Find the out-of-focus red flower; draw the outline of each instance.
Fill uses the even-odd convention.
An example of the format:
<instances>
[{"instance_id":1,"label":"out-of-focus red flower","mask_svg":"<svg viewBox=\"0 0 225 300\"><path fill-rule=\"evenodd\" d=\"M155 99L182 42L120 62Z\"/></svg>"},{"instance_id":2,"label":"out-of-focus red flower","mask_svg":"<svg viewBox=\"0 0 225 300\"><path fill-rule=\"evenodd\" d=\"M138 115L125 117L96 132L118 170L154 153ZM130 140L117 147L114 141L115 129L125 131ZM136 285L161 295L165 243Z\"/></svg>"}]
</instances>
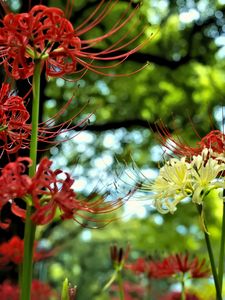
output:
<instances>
[{"instance_id":1,"label":"out-of-focus red flower","mask_svg":"<svg viewBox=\"0 0 225 300\"><path fill-rule=\"evenodd\" d=\"M159 134L159 139L162 145L172 152L174 155L181 156L191 157L195 155L199 155L202 153L203 149L208 149L212 150L215 154L220 154L224 153L225 149L225 134L218 130L213 130L204 137L198 142L196 143L196 147L189 147L191 146L185 144L181 139L177 137L175 138L164 125L163 123L159 123L161 124L157 125L157 130Z\"/></svg>"},{"instance_id":2,"label":"out-of-focus red flower","mask_svg":"<svg viewBox=\"0 0 225 300\"><path fill-rule=\"evenodd\" d=\"M177 272L184 273L185 273L189 272L192 279L193 278L202 278L209 277L210 275L210 268L206 265L206 261L205 259L199 260L197 256L192 259L190 258L189 254L183 254L179 253L181 254L177 254L171 257L171 263L173 263L173 261L176 265Z\"/></svg>"},{"instance_id":3,"label":"out-of-focus red flower","mask_svg":"<svg viewBox=\"0 0 225 300\"><path fill-rule=\"evenodd\" d=\"M147 260L143 258L139 258L137 261L132 263L126 264L126 268L137 274L146 274L148 278L156 278L158 279L172 276L174 274L174 270L175 269L171 268L170 261L169 261L165 259L163 261L150 259L152 260Z\"/></svg>"},{"instance_id":4,"label":"out-of-focus red flower","mask_svg":"<svg viewBox=\"0 0 225 300\"><path fill-rule=\"evenodd\" d=\"M27 122L30 116L24 104L23 98L10 94L10 85L6 83L3 83L0 92L0 139L2 143L1 147L9 153L13 153L17 152L20 148L24 148L26 145L26 139L28 138L30 131L29 127L27 126Z\"/></svg>"},{"instance_id":5,"label":"out-of-focus red flower","mask_svg":"<svg viewBox=\"0 0 225 300\"><path fill-rule=\"evenodd\" d=\"M19 300L19 289L17 285L13 284L8 281L4 281L1 285L0 283L0 291L1 299L4 300Z\"/></svg>"},{"instance_id":6,"label":"out-of-focus red flower","mask_svg":"<svg viewBox=\"0 0 225 300\"><path fill-rule=\"evenodd\" d=\"M179 253L180 254L171 255L167 257L162 260L156 260L150 259L152 260L147 261L140 257L136 262L132 263L126 265L126 268L136 273L145 273L149 278L153 278L157 279L170 277L176 274L183 273L183 274L188 273L191 278L202 278L210 276L210 270L206 264L205 259L199 261L198 257L190 258L189 254L185 254Z\"/></svg>"},{"instance_id":7,"label":"out-of-focus red flower","mask_svg":"<svg viewBox=\"0 0 225 300\"><path fill-rule=\"evenodd\" d=\"M18 265L19 264L21 264L23 259L24 243L19 237L15 236L14 236L7 242L0 244L0 265L4 265L9 263L12 262Z\"/></svg>"},{"instance_id":8,"label":"out-of-focus red flower","mask_svg":"<svg viewBox=\"0 0 225 300\"><path fill-rule=\"evenodd\" d=\"M125 281L123 285L124 289L124 292L125 300L139 300L143 299L145 292L145 288L139 284L137 284L133 282ZM112 285L111 290L113 292L118 292L118 286L116 285ZM112 297L111 296L111 300L117 300L120 298Z\"/></svg>"},{"instance_id":9,"label":"out-of-focus red flower","mask_svg":"<svg viewBox=\"0 0 225 300\"><path fill-rule=\"evenodd\" d=\"M17 265L21 264L23 260L24 246L24 241L22 240L17 236L13 236L8 242L3 242L5 243L0 244L0 265L5 265L11 262ZM35 242L34 249L34 261L39 261L50 257L54 254L54 250L50 251L42 250L38 251L37 248L38 244L39 243Z\"/></svg>"},{"instance_id":10,"label":"out-of-focus red flower","mask_svg":"<svg viewBox=\"0 0 225 300\"><path fill-rule=\"evenodd\" d=\"M0 55L4 64L6 72L15 79L24 79L33 75L35 60L42 60L46 75L56 77L74 73L83 74L88 70L101 74L112 76L112 74L105 74L105 69L111 69L117 66L130 55L136 52L145 45L147 41L132 47L134 49L121 52L133 43L143 34L144 30L134 37L128 38L133 28L132 21L124 34L119 32L132 20L138 7L131 13L128 8L114 23L110 30L101 36L90 38L92 39L82 39L82 36L93 29L104 19L108 17L119 0L106 2L102 0L86 20L80 25L75 30L69 20L67 20L62 10L55 7L47 7L43 5L36 5L27 13L14 14L12 13L7 14L2 21L2 25L0 29ZM94 50L99 46L101 42L116 34L120 34L114 43L103 50ZM100 66L95 64L95 61L118 61L110 65Z\"/></svg>"},{"instance_id":11,"label":"out-of-focus red flower","mask_svg":"<svg viewBox=\"0 0 225 300\"><path fill-rule=\"evenodd\" d=\"M171 292L161 297L160 300L180 300L181 298L181 293L179 292ZM196 295L188 292L185 295L185 299L188 300L200 300Z\"/></svg>"},{"instance_id":12,"label":"out-of-focus red flower","mask_svg":"<svg viewBox=\"0 0 225 300\"><path fill-rule=\"evenodd\" d=\"M188 273L191 278L201 278L208 277L210 274L210 269L206 266L206 262L205 259L204 259L200 261L197 256L192 259L189 256L189 254L184 254L180 253L180 254L171 255L165 258L161 261L155 261L152 270L150 270L150 273L151 277L158 278L165 278L170 277L176 274L183 273L183 274Z\"/></svg>"},{"instance_id":13,"label":"out-of-focus red flower","mask_svg":"<svg viewBox=\"0 0 225 300\"><path fill-rule=\"evenodd\" d=\"M143 258L138 258L137 261L136 261L132 263L128 263L125 265L126 269L128 269L134 272L135 273L139 274L142 273L148 273L149 266L149 262L148 262Z\"/></svg>"},{"instance_id":14,"label":"out-of-focus red flower","mask_svg":"<svg viewBox=\"0 0 225 300\"><path fill-rule=\"evenodd\" d=\"M31 294L31 300L45 300L54 299L54 300L58 299L57 294L49 285L38 280L34 280L32 281ZM8 281L4 281L0 286L0 292L1 300L19 300L19 296L20 292L18 286Z\"/></svg>"},{"instance_id":15,"label":"out-of-focus red flower","mask_svg":"<svg viewBox=\"0 0 225 300\"><path fill-rule=\"evenodd\" d=\"M32 281L31 296L31 300L45 300L54 299L58 299L56 291L53 290L49 285L38 280L34 280Z\"/></svg>"}]
</instances>

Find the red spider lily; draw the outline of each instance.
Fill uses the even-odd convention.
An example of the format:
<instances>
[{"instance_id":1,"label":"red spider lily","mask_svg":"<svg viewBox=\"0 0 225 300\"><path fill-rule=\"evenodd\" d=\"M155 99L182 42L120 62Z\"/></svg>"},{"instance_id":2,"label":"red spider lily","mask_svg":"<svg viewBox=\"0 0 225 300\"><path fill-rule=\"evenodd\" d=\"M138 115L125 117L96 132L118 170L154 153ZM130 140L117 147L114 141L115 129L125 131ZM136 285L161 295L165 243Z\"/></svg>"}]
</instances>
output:
<instances>
[{"instance_id":1,"label":"red spider lily","mask_svg":"<svg viewBox=\"0 0 225 300\"><path fill-rule=\"evenodd\" d=\"M41 160L35 176L33 177L30 191L32 196L33 202L36 209L35 213L32 215L32 219L35 223L40 224L46 224L54 218L57 208L59 207L62 213L61 215L62 219L69 219L73 217L74 211L75 209L79 209L79 204L76 200L76 195L71 187L74 182L73 178L70 178L69 174L65 173L67 179L58 179L58 175L63 172L60 170L53 171L49 169L52 163L47 157Z\"/></svg>"},{"instance_id":2,"label":"red spider lily","mask_svg":"<svg viewBox=\"0 0 225 300\"><path fill-rule=\"evenodd\" d=\"M177 254L169 256L161 261L155 262L154 263L154 268L150 269L150 271L151 277L158 278L163 278L170 277L176 274L183 273L183 274L187 273L189 274L191 278L201 278L208 277L210 274L210 269L206 266L206 262L204 258L202 261L199 261L198 257L195 257L195 258L191 260L189 256L189 254L183 254L179 253L181 254Z\"/></svg>"},{"instance_id":3,"label":"red spider lily","mask_svg":"<svg viewBox=\"0 0 225 300\"><path fill-rule=\"evenodd\" d=\"M181 293L179 292L171 292L161 297L160 300L180 300L181 298ZM186 293L185 294L185 299L188 300L200 300L196 295L188 292Z\"/></svg>"},{"instance_id":4,"label":"red spider lily","mask_svg":"<svg viewBox=\"0 0 225 300\"><path fill-rule=\"evenodd\" d=\"M35 176L32 178L25 174L26 166L25 168L24 162L31 163L30 158L19 158L14 162L9 163L1 170L0 183L1 187L0 196L1 201L0 210L9 200L12 204L11 209L14 214L24 219L26 212L15 203L15 198L20 198L26 201L29 205L33 205L35 210L31 217L34 223L41 225L49 223L55 216L57 209L60 211L60 215L63 220L68 219L73 219L80 224L80 219L84 219L91 222L107 222L107 220L98 219L97 215L105 215L119 208L132 194L134 190L129 192L125 197L110 201L106 201L105 196L100 196L94 193L85 199L79 199L72 188L74 181L68 173L63 173L60 169L53 171L50 169L52 162L47 158L43 158L40 163ZM6 227L8 223L2 223L1 226ZM62 175L66 177L65 179L60 178Z\"/></svg>"},{"instance_id":5,"label":"red spider lily","mask_svg":"<svg viewBox=\"0 0 225 300\"><path fill-rule=\"evenodd\" d=\"M58 299L57 294L49 285L38 280L34 280L32 281L31 300L45 300L54 299L54 300ZM4 281L0 286L0 290L1 300L19 300L19 295L20 293L19 288L17 285L13 284L8 281Z\"/></svg>"},{"instance_id":6,"label":"red spider lily","mask_svg":"<svg viewBox=\"0 0 225 300\"><path fill-rule=\"evenodd\" d=\"M189 147L191 146L185 144L181 139L173 137L172 135L166 127L161 123L161 124L157 126L158 128L159 137L161 144L171 151L174 155L181 156L191 157L195 155L200 155L204 148L210 149L214 152L218 154L220 154L224 153L225 149L225 134L218 130L213 130L204 137L198 142L196 143L196 147Z\"/></svg>"},{"instance_id":7,"label":"red spider lily","mask_svg":"<svg viewBox=\"0 0 225 300\"><path fill-rule=\"evenodd\" d=\"M10 85L6 83L3 83L0 92L0 139L4 145L0 146L9 153L13 153L17 152L20 148L24 148L26 144L24 140L28 138L30 131L26 123L30 117L29 113L25 107L23 98L10 94Z\"/></svg>"},{"instance_id":8,"label":"red spider lily","mask_svg":"<svg viewBox=\"0 0 225 300\"><path fill-rule=\"evenodd\" d=\"M32 179L32 184L30 188L30 192L36 210L35 211L31 218L37 224L41 225L49 223L54 218L57 208L60 210L62 219L73 219L79 223L80 223L79 219L81 218L91 222L102 222L102 220L98 220L97 215L100 215L109 213L120 207L123 203L123 199L118 199L114 201L105 201L105 196L96 196L95 194L85 199L79 199L72 187L74 180L70 177L68 173L64 173L60 170L53 171L50 169L52 162L47 158L43 158L40 163L36 174ZM59 175L64 175L66 179L60 179ZM126 196L128 197L133 193L131 192Z\"/></svg>"},{"instance_id":9,"label":"red spider lily","mask_svg":"<svg viewBox=\"0 0 225 300\"><path fill-rule=\"evenodd\" d=\"M174 270L170 268L170 264L168 268L168 261L164 260L163 261L153 260L146 260L143 258L139 258L136 262L132 263L126 264L126 268L137 274L146 274L149 279L155 278L156 279L168 277L174 275Z\"/></svg>"},{"instance_id":10,"label":"red spider lily","mask_svg":"<svg viewBox=\"0 0 225 300\"><path fill-rule=\"evenodd\" d=\"M175 274L177 274L177 270L175 265L174 267L170 260L168 260L167 258L162 261L151 261L149 265L149 269L148 274L147 274L149 278L153 278L158 279L171 277Z\"/></svg>"},{"instance_id":11,"label":"red spider lily","mask_svg":"<svg viewBox=\"0 0 225 300\"><path fill-rule=\"evenodd\" d=\"M3 83L0 92L0 141L3 143L0 145L0 149L1 149L9 154L16 153L20 149L30 148L31 127L32 127L30 123L28 123L30 115L25 106L23 98L14 95L10 88L10 84L6 83ZM72 97L57 113L46 121L39 124L38 129L38 141L42 143L57 144L65 140L72 139L76 134L69 134L69 136L62 139L55 140L59 135L68 133L73 131L77 127L79 127L86 124L89 117L89 115L83 119L76 125L72 125L72 123L76 118L85 108L85 106L77 113L72 117L66 121L57 125L53 125L57 123L57 119L68 109L72 102Z\"/></svg>"},{"instance_id":12,"label":"red spider lily","mask_svg":"<svg viewBox=\"0 0 225 300\"><path fill-rule=\"evenodd\" d=\"M149 278L153 278L158 279L171 277L176 274L183 273L183 274L188 273L191 278L202 278L210 276L210 269L206 265L205 259L199 261L198 256L190 260L189 254L183 254L179 254L171 255L167 257L162 260L153 260L147 261L142 258L140 258L135 262L131 264L126 265L126 268L137 273L146 273Z\"/></svg>"},{"instance_id":13,"label":"red spider lily","mask_svg":"<svg viewBox=\"0 0 225 300\"><path fill-rule=\"evenodd\" d=\"M139 274L140 273L147 273L148 271L149 265L149 261L148 263L145 259L141 258L138 258L136 262L127 264L125 265L126 269L128 269L135 273Z\"/></svg>"},{"instance_id":14,"label":"red spider lily","mask_svg":"<svg viewBox=\"0 0 225 300\"><path fill-rule=\"evenodd\" d=\"M134 26L130 24L130 28L111 45L104 50L95 50L101 42L121 32L124 27L135 17L136 10L130 13L128 8L114 24L108 32L100 36L89 39L82 39L82 36L93 29L104 19L106 19L119 0L114 1L110 0L104 5L105 1L102 0L94 11L81 25L74 29L70 21L66 19L62 10L54 7L49 8L43 5L36 5L27 13L16 14L10 13L6 15L2 21L2 28L0 28L0 55L4 64L7 74L16 79L24 79L33 75L35 60L42 60L45 67L46 75L54 77L62 76L68 74L82 74L81 77L89 70L99 74L114 76L114 74L104 72L105 69L111 69L117 66L126 59L130 55L136 52L144 46L148 41L147 40L127 51L121 52L136 41L143 34L144 29L136 36L127 41L129 35ZM110 65L96 65L94 61L118 61Z\"/></svg>"},{"instance_id":15,"label":"red spider lily","mask_svg":"<svg viewBox=\"0 0 225 300\"><path fill-rule=\"evenodd\" d=\"M215 152L219 154L224 153L225 151L225 134L218 130L214 130L201 139L202 140L198 143L203 150L205 148L212 149L214 153Z\"/></svg>"},{"instance_id":16,"label":"red spider lily","mask_svg":"<svg viewBox=\"0 0 225 300\"><path fill-rule=\"evenodd\" d=\"M191 260L189 256L189 254L183 254L179 253L181 254L177 254L171 257L172 262L173 262L176 264L177 272L185 273L189 272L192 279L193 278L200 278L209 277L210 273L210 269L206 265L206 260L204 259L203 258L200 262L198 258L199 257L195 257Z\"/></svg>"},{"instance_id":17,"label":"red spider lily","mask_svg":"<svg viewBox=\"0 0 225 300\"><path fill-rule=\"evenodd\" d=\"M17 236L13 236L8 242L5 242L0 245L0 265L5 265L11 262L17 265L21 264L23 260L24 245L24 241L22 240ZM51 257L54 253L54 251L48 251L44 250L38 251L37 248L38 245L36 241L35 243L34 250L34 261L38 261Z\"/></svg>"}]
</instances>

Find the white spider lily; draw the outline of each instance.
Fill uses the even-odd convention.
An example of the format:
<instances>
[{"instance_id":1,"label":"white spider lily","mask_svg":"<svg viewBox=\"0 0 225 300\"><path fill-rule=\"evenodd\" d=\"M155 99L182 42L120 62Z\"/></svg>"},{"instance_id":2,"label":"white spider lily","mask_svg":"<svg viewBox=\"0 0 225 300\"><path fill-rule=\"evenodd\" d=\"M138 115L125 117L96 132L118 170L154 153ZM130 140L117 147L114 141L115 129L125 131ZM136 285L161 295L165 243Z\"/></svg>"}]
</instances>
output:
<instances>
[{"instance_id":1,"label":"white spider lily","mask_svg":"<svg viewBox=\"0 0 225 300\"><path fill-rule=\"evenodd\" d=\"M172 213L176 210L176 206L179 202L187 197L189 193L190 187L190 183L189 164L185 161L185 157L180 160L176 159L172 159L168 162L160 169L160 173L153 184L151 185L151 189L154 193L153 197L155 206L161 213L165 213L169 212Z\"/></svg>"},{"instance_id":2,"label":"white spider lily","mask_svg":"<svg viewBox=\"0 0 225 300\"><path fill-rule=\"evenodd\" d=\"M192 178L193 193L192 197L192 201L201 205L204 198L212 189L216 189L222 187L224 180L220 175L225 169L225 164L220 162L216 159L212 158L210 158L206 161L204 160L204 156L197 155L199 156L193 156L193 161L191 162L191 166L192 166L190 170ZM222 181L218 179L220 179L221 177Z\"/></svg>"},{"instance_id":3,"label":"white spider lily","mask_svg":"<svg viewBox=\"0 0 225 300\"><path fill-rule=\"evenodd\" d=\"M187 197L190 197L194 203L203 204L204 198L211 190L225 188L225 183L223 174L225 173L225 163L217 157L210 157L210 152L208 149L204 149L201 155L193 156L192 161L188 163L185 156L180 159L172 159L165 163L165 165L160 169L159 174L155 181L152 183L142 184L142 191L151 190L153 194L152 197L156 209L161 213L174 213L178 204Z\"/></svg>"}]
</instances>

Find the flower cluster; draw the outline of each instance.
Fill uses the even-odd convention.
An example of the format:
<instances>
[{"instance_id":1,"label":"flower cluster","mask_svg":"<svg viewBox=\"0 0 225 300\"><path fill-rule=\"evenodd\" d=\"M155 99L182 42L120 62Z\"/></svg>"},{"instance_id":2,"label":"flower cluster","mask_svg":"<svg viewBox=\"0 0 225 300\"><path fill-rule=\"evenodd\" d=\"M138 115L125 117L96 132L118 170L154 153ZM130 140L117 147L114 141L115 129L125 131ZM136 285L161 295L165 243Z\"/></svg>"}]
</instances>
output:
<instances>
[{"instance_id":1,"label":"flower cluster","mask_svg":"<svg viewBox=\"0 0 225 300\"><path fill-rule=\"evenodd\" d=\"M189 197L194 203L203 204L204 197L212 190L224 188L225 184L224 179L222 175L225 170L224 158L210 149L204 148L200 154L191 157L172 158L168 161L166 161L164 166L159 170L159 174L154 182L143 182L141 189L143 191L151 191L152 193L150 197L153 199L155 206L160 213L174 213L177 205L183 200Z\"/></svg>"},{"instance_id":2,"label":"flower cluster","mask_svg":"<svg viewBox=\"0 0 225 300\"><path fill-rule=\"evenodd\" d=\"M43 225L49 223L55 216L57 210L59 210L60 215L63 220L68 219L73 219L79 223L82 218L93 222L101 222L107 220L98 219L96 215L106 214L120 207L127 198L119 199L110 201L106 201L104 196L99 196L95 194L87 200L81 199L79 198L72 188L74 181L69 174L58 169L54 171L51 170L52 161L47 158L42 158L35 175L31 178L25 173L26 169L25 163L31 164L31 161L29 157L19 158L14 162L10 162L1 170L0 181L2 188L0 194L1 197L0 210L6 203L11 202L11 208L13 213L24 219L26 211L18 206L16 202L17 198L23 199L27 204L34 207L34 211L31 217L32 221L39 225ZM133 192L129 192L126 197L129 197ZM3 227L8 225L6 223L2 223Z\"/></svg>"},{"instance_id":3,"label":"flower cluster","mask_svg":"<svg viewBox=\"0 0 225 300\"><path fill-rule=\"evenodd\" d=\"M41 78L43 73L48 77L69 77L66 75L76 75L69 78L77 80L83 77L87 71L110 76L116 76L107 70L112 70L149 42L149 37L139 44L139 40L144 34L144 28L136 36L130 37L135 23L134 18L139 5L138 3L133 10L130 3L108 31L99 36L89 34L95 32L95 27L105 19L114 9L119 0L113 1L102 0L85 21L75 28L61 9L40 4L33 7L26 13L15 14L10 12L1 20L0 33L0 58L6 74L6 78L0 90L0 151L0 158L5 151L10 162L0 169L0 227L6 229L12 221L1 215L2 210L6 207L10 207L13 214L25 221L24 242L16 236L0 246L0 265L12 263L21 265L19 278L21 294L17 285L12 286L7 281L0 286L1 299L22 300L50 299L54 296L50 288L36 281L32 281L32 268L33 262L47 257L52 254L36 251L35 236L36 226L49 224L57 216L64 220L72 219L82 225L90 225L102 222L110 222L112 218L108 219L107 214L120 207L134 193L135 187L123 197L115 199L110 198L108 191L100 194L94 190L89 196L78 196L74 189L74 179L67 173L59 169L52 171L52 161L45 157L37 164L38 143L46 142L50 145L59 141L54 142L58 136L71 130L87 121L87 116L78 125L74 125L74 120L81 111L71 117L63 123L59 124L58 120L71 106L72 98L47 121L39 123ZM27 80L32 83L31 88L22 99L15 91L10 91L13 80ZM114 247L111 253L118 268L122 268L125 262L126 254ZM74 298L76 292L75 288L69 288L69 298ZM23 149L30 149L29 157L21 155ZM72 4L68 1L66 10L72 12ZM28 109L29 100L32 107L32 115ZM101 43L105 41L108 46L103 48ZM109 36L113 41L110 45L108 42ZM1 5L6 6L5 2L0 0ZM75 136L71 134L69 139Z\"/></svg>"},{"instance_id":4,"label":"flower cluster","mask_svg":"<svg viewBox=\"0 0 225 300\"><path fill-rule=\"evenodd\" d=\"M118 60L124 61L130 55L136 52L145 45L148 40L128 51L120 52L126 47L134 43L143 33L143 31L133 38L127 41L131 29L128 30L126 34L119 38L115 43L104 50L97 51L93 49L100 44L100 42L117 33L132 20L135 15L135 10L129 14L128 10L120 17L112 28L104 35L89 39L82 39L81 36L90 31L105 18L112 10L116 3L110 3L111 1L102 8L105 1L101 1L94 13L74 30L70 21L66 19L64 12L58 8L41 5L36 5L27 13L16 14L10 13L6 15L2 21L2 25L0 29L0 56L4 64L5 69L8 75L16 79L26 79L33 75L36 60L41 60L47 76L57 77L73 73L84 74L86 70L90 70L100 74L105 74L103 69L116 67L119 63L107 66L99 66L94 64L95 61L105 61L103 62Z\"/></svg>"}]
</instances>

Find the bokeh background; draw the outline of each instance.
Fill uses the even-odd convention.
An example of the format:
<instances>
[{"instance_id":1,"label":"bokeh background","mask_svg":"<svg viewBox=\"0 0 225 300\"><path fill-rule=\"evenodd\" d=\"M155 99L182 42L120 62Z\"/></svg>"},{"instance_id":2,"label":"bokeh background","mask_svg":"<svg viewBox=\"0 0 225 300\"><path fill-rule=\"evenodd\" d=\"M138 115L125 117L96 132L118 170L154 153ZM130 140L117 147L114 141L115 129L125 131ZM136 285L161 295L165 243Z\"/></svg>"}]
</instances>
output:
<instances>
[{"instance_id":1,"label":"bokeh background","mask_svg":"<svg viewBox=\"0 0 225 300\"><path fill-rule=\"evenodd\" d=\"M130 57L120 66L113 70L116 74L130 74L148 62L147 68L131 76L108 77L89 72L80 80L76 82L62 79L48 79L46 84L42 86L42 102L41 117L43 121L54 113L73 96L73 102L70 108L64 115L65 119L81 111L75 120L74 125L91 113L89 120L82 128L78 127L70 133L73 139L53 147L41 155L48 155L54 160L54 165L72 173L76 180L74 188L77 192L85 195L95 189L109 189L113 198L122 196L138 181L138 175L132 172L134 163L136 169L152 179L156 176L159 164L163 161L164 157L157 133L155 122L161 120L177 138L182 138L188 145L193 145L212 129L223 129L225 111L225 0L219 0L179 0L175 1L161 0L143 0L135 18L136 22L132 22L122 29L121 34L130 28L130 36L136 36L144 26L145 32L139 41L152 37L148 45ZM200 257L206 257L203 235L195 207L188 201L180 205L174 215L159 215L151 204L150 194L145 194L142 198L132 197L120 211L116 212L117 220L102 228L94 229L83 227L74 222L61 222L57 217L51 225L42 227L38 232L41 247L57 249L56 255L50 259L36 264L35 273L37 278L51 283L54 287L59 288L66 276L74 284L78 286L77 300L109 300L109 292L103 292L102 288L112 275L112 265L109 254L109 247L114 243L124 248L129 241L131 248L129 261L133 261L139 257L143 257L187 251ZM211 194L207 202L207 220L214 244L218 243L220 227L221 203ZM70 18L75 27L83 22L100 1L92 0L75 0ZM89 35L98 36L108 31L131 1L120 0L110 14ZM28 11L29 1L7 1L12 11ZM201 295L205 300L212 290L211 281L196 281L193 286L204 285ZM65 9L66 1L50 0L41 2L46 5L55 6ZM146 286L146 278L126 274L128 279L141 285ZM115 37L97 46L101 49L115 41ZM18 82L16 88L23 94L27 87ZM137 1L132 1L130 11L134 10ZM33 6L40 1L31 1Z\"/></svg>"}]
</instances>

